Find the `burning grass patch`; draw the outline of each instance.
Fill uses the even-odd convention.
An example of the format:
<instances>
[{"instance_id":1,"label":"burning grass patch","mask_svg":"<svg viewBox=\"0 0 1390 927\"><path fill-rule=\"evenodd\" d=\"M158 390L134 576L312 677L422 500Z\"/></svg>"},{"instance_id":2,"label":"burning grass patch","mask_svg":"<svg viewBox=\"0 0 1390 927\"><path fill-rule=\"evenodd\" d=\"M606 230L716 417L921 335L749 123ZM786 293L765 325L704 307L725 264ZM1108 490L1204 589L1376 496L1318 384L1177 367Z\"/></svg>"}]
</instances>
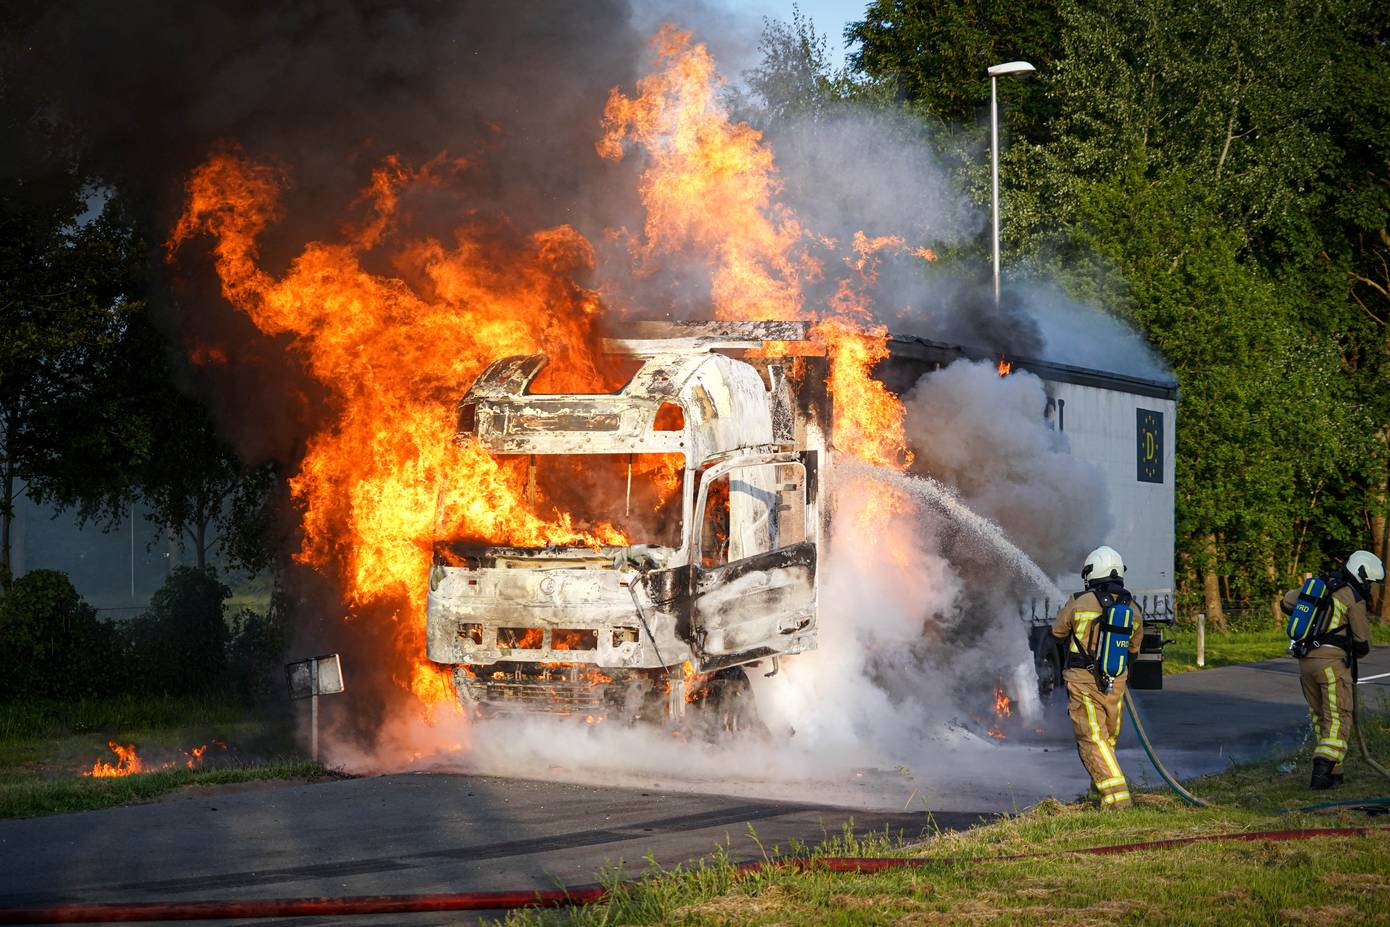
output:
<instances>
[{"instance_id":1,"label":"burning grass patch","mask_svg":"<svg viewBox=\"0 0 1390 927\"><path fill-rule=\"evenodd\" d=\"M341 774L327 770L319 764L299 760L288 759L202 770L170 769L112 778L77 778L55 779L32 778L0 783L0 818L34 816L100 809L128 803L159 798L186 786L213 786L237 783L280 780L300 782L342 778Z\"/></svg>"},{"instance_id":2,"label":"burning grass patch","mask_svg":"<svg viewBox=\"0 0 1390 927\"><path fill-rule=\"evenodd\" d=\"M190 785L210 786L277 780L312 781L338 775L294 755L294 743L288 732L266 721L248 720L244 706L207 699L154 697L77 700L73 702L34 701L0 704L0 817L23 817L103 808L134 801L152 800ZM111 743L124 749L137 744L138 764L113 753ZM105 775L92 775L100 767Z\"/></svg>"}]
</instances>

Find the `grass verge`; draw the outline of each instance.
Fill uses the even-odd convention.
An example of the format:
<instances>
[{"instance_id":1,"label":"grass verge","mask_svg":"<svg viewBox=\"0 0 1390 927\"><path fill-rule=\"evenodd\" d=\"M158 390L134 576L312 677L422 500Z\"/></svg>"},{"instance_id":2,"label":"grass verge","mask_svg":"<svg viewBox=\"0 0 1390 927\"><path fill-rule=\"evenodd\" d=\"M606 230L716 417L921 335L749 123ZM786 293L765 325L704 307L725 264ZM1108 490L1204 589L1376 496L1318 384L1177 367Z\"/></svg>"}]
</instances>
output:
<instances>
[{"instance_id":1,"label":"grass verge","mask_svg":"<svg viewBox=\"0 0 1390 927\"><path fill-rule=\"evenodd\" d=\"M247 720L248 711L242 706L211 698L159 696L118 696L64 701L37 699L0 703L0 742L61 737L71 734L95 733L117 729L129 733L179 728L191 723L228 724Z\"/></svg>"},{"instance_id":2,"label":"grass verge","mask_svg":"<svg viewBox=\"0 0 1390 927\"><path fill-rule=\"evenodd\" d=\"M1129 924L1188 925L1383 923L1390 897L1390 826L1369 836L1318 838L1287 843L1216 841L1107 858L1066 852L1078 848L1232 832L1344 826L1375 826L1380 821L1352 811L1282 811L1323 800L1390 795L1390 786L1356 758L1347 760L1348 785L1331 792L1308 792L1308 745L1295 753L1272 757L1190 783L1193 791L1217 804L1205 809L1188 807L1167 792L1139 793L1135 807L1117 813L1048 800L1020 815L963 832L940 833L919 844L883 834L859 838L847 833L818 847L768 847L768 855L916 856L933 862L928 868L862 875L772 869L739 879L724 849L696 865L664 871L651 868L636 884L620 887L621 872L603 874L615 892L606 904L566 911L518 911L505 918L505 926L637 924L727 925L738 924L877 925L881 924L1102 925ZM1373 754L1390 759L1390 715L1382 709L1367 717L1366 728ZM1046 855L1017 860L989 859L1038 852Z\"/></svg>"},{"instance_id":3,"label":"grass verge","mask_svg":"<svg viewBox=\"0 0 1390 927\"><path fill-rule=\"evenodd\" d=\"M121 697L68 702L34 701L0 704L0 818L40 815L98 809L133 801L150 800L186 786L208 786L279 779L318 780L338 775L295 755L295 744L285 728L251 716L244 706L214 699ZM82 777L95 761L115 762L107 741L134 746L148 772L108 778ZM186 768L192 748L211 744L197 769Z\"/></svg>"},{"instance_id":4,"label":"grass verge","mask_svg":"<svg viewBox=\"0 0 1390 927\"><path fill-rule=\"evenodd\" d=\"M31 777L0 783L0 818L31 816L100 809L131 802L152 800L186 786L210 786L261 781L289 779L311 781L342 777L315 763L292 759L285 759L224 766L208 769L178 769L160 770L114 778L88 778L74 777L58 779Z\"/></svg>"},{"instance_id":5,"label":"grass verge","mask_svg":"<svg viewBox=\"0 0 1390 927\"><path fill-rule=\"evenodd\" d=\"M1278 658L1286 655L1289 641L1281 628L1251 631L1230 631L1218 634L1208 630L1205 643L1205 668L1234 665ZM1164 673L1177 673L1197 670L1196 657L1196 629L1191 626L1176 626L1167 635L1175 641L1164 650Z\"/></svg>"}]
</instances>

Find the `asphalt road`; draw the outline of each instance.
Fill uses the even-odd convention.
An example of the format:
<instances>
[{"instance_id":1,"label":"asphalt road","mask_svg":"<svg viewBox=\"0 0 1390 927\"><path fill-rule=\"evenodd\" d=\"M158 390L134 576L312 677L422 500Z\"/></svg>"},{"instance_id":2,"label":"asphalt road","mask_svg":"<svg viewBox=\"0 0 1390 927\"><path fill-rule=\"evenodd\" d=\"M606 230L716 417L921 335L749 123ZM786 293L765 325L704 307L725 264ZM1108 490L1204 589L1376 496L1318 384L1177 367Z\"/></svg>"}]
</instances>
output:
<instances>
[{"instance_id":1,"label":"asphalt road","mask_svg":"<svg viewBox=\"0 0 1390 927\"><path fill-rule=\"evenodd\" d=\"M708 854L719 844L740 860L762 853L752 834L768 849L793 839L815 841L851 822L860 830L891 828L917 837L926 824L923 814L869 813L785 803L461 775L418 773L370 777L319 784L212 792L174 800L77 814L0 822L0 907L64 901L181 901L543 888L593 883L601 869L622 866L630 873L645 869L648 854L665 867ZM972 814L939 817L939 826L964 827L979 819ZM409 923L458 923L459 915L412 918ZM396 917L356 919L352 923L404 922Z\"/></svg>"},{"instance_id":2,"label":"asphalt road","mask_svg":"<svg viewBox=\"0 0 1390 927\"><path fill-rule=\"evenodd\" d=\"M826 789L813 790L818 800L801 802L755 797L755 786L705 780L639 788L440 772L385 775L308 785L258 785L185 793L168 801L51 817L0 821L0 907L66 901L179 901L542 888L593 883L602 868L640 872L649 857L665 867L699 857L724 844L735 859L757 858L763 849L795 840L814 842L851 822L860 831L889 828L915 837L929 827L966 827L990 813L1009 810L1046 793L1046 788L997 790L979 770L957 780L934 778L926 806L943 808L951 795L975 796L973 806L943 811L902 811L909 783L890 774L861 776L827 800ZM1306 718L1293 661L1283 660L1167 677L1163 692L1140 693L1140 708L1166 762L1187 774L1209 771L1298 739ZM1058 724L1049 733L989 753L1002 783L1026 764L1055 794L1071 798L1087 784ZM1362 676L1387 675L1360 687L1364 696L1390 694L1389 647L1363 662ZM470 922L455 915L353 919L352 924L437 924ZM1143 778L1143 758L1131 744L1120 756L1134 777ZM293 919L298 925L331 923L323 919ZM784 782L780 795L798 793Z\"/></svg>"}]
</instances>

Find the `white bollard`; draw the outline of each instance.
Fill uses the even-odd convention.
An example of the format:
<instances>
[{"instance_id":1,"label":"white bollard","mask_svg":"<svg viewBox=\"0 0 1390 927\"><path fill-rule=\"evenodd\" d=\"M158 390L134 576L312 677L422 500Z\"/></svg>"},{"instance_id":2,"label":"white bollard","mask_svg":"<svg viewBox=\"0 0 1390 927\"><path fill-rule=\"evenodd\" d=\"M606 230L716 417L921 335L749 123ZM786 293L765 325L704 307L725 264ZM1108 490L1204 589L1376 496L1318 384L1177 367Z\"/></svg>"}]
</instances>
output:
<instances>
[{"instance_id":1,"label":"white bollard","mask_svg":"<svg viewBox=\"0 0 1390 927\"><path fill-rule=\"evenodd\" d=\"M1199 613L1197 617L1196 638L1196 663L1199 668L1204 667L1205 663L1205 613Z\"/></svg>"}]
</instances>

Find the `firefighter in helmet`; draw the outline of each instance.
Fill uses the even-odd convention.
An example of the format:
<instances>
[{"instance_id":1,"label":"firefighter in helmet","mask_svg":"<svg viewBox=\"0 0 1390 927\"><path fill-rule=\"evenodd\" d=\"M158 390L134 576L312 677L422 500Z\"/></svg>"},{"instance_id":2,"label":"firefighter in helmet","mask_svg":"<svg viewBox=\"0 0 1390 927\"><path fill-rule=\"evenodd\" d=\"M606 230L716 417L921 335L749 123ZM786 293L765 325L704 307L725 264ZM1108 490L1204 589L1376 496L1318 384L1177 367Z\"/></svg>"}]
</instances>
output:
<instances>
[{"instance_id":1,"label":"firefighter in helmet","mask_svg":"<svg viewBox=\"0 0 1390 927\"><path fill-rule=\"evenodd\" d=\"M1310 789L1326 789L1343 783L1342 763L1345 757L1352 723L1352 704L1353 669L1356 659L1369 653L1370 645L1367 603L1375 583L1383 582L1385 573L1381 560L1369 551L1359 550L1350 555L1342 567L1325 580L1327 593L1326 627L1309 640L1294 643L1289 649L1299 660L1301 686L1319 739L1314 750ZM1287 592L1280 605L1286 614L1292 614L1301 594L1300 588Z\"/></svg>"},{"instance_id":2,"label":"firefighter in helmet","mask_svg":"<svg viewBox=\"0 0 1390 927\"><path fill-rule=\"evenodd\" d=\"M1063 677L1068 694L1068 713L1072 721L1080 758L1092 781L1093 788L1103 808L1123 807L1132 803L1128 785L1114 752L1121 725L1122 700L1126 689L1128 661L1139 651L1142 638L1142 613L1124 586L1125 565L1119 553L1105 545L1087 555L1081 573L1086 590L1073 595L1060 609L1051 630L1064 654Z\"/></svg>"}]
</instances>

